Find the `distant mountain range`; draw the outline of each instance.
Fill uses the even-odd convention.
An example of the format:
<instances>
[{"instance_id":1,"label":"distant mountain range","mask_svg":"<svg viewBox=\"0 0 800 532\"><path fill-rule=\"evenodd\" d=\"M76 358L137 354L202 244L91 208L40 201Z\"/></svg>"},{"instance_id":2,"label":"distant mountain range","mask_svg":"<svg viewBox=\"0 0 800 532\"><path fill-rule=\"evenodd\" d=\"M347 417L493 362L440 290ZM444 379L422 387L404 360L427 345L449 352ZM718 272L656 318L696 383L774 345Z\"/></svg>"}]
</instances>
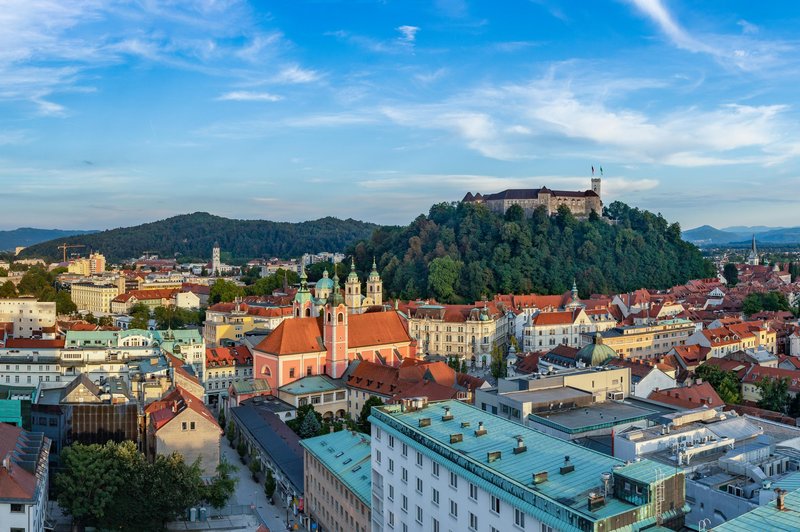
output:
<instances>
[{"instance_id":1,"label":"distant mountain range","mask_svg":"<svg viewBox=\"0 0 800 532\"><path fill-rule=\"evenodd\" d=\"M751 240L754 233L758 244L800 244L800 227L795 227L737 226L720 229L707 225L685 231L681 234L685 240L700 246L707 246L731 244L748 244Z\"/></svg>"},{"instance_id":2,"label":"distant mountain range","mask_svg":"<svg viewBox=\"0 0 800 532\"><path fill-rule=\"evenodd\" d=\"M50 240L85 234L94 233L98 231L76 230L42 229L33 228L20 228L12 230L0 231L0 251L13 251L16 247L21 246L26 247Z\"/></svg>"},{"instance_id":3,"label":"distant mountain range","mask_svg":"<svg viewBox=\"0 0 800 532\"><path fill-rule=\"evenodd\" d=\"M120 228L43 242L25 249L20 255L24 257L40 257L55 261L64 256L56 247L64 242L85 245L81 252L92 250L102 252L109 261L122 261L139 257L146 251L164 258L180 257L202 260L210 260L213 244L218 241L223 254L229 253L233 258L286 257L297 257L305 253L314 253L324 251L339 252L355 242L369 238L378 225L350 219L344 220L330 217L298 223L278 222L263 220L242 220L230 219L203 212L181 215L154 222L126 228Z\"/></svg>"}]
</instances>

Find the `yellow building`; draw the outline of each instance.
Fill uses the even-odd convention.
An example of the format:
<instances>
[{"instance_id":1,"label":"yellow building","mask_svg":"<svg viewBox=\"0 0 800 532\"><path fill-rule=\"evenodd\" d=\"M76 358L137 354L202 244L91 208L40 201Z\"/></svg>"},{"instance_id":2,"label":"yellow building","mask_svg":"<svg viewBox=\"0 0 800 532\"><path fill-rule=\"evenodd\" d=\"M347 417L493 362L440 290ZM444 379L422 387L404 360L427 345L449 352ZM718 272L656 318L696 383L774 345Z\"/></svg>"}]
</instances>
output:
<instances>
[{"instance_id":1,"label":"yellow building","mask_svg":"<svg viewBox=\"0 0 800 532\"><path fill-rule=\"evenodd\" d=\"M113 284L96 284L89 282L79 282L71 284L71 298L79 310L83 310L95 313L109 313L111 310L111 302L120 292L118 286Z\"/></svg>"},{"instance_id":2,"label":"yellow building","mask_svg":"<svg viewBox=\"0 0 800 532\"><path fill-rule=\"evenodd\" d=\"M474 305L450 305L409 303L405 310L408 317L409 333L418 342L418 351L422 354L431 354L456 357L481 363L485 361L488 365L493 345L504 346L507 342L509 334L509 320L501 307L495 302L486 302Z\"/></svg>"},{"instance_id":3,"label":"yellow building","mask_svg":"<svg viewBox=\"0 0 800 532\"><path fill-rule=\"evenodd\" d=\"M101 273L105 271L106 263L105 257L99 253L92 253L89 257L77 259L70 261L68 265L68 273L77 274L83 276L89 276L95 274Z\"/></svg>"},{"instance_id":4,"label":"yellow building","mask_svg":"<svg viewBox=\"0 0 800 532\"><path fill-rule=\"evenodd\" d=\"M648 325L641 325L617 327L599 333L602 337L603 343L613 349L620 357L636 359L652 358L666 353L676 346L685 344L689 338L695 331L695 323L685 319L671 319ZM591 342L591 335L583 335L586 343Z\"/></svg>"}]
</instances>

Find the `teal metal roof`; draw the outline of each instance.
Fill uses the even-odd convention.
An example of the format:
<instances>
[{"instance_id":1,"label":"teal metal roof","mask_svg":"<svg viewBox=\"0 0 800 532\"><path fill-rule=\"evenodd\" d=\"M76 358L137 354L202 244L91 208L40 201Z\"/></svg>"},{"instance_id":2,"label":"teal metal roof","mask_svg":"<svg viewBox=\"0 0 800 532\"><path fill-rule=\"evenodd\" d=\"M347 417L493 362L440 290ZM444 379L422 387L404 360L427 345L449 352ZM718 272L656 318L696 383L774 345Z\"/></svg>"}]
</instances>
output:
<instances>
[{"instance_id":1,"label":"teal metal roof","mask_svg":"<svg viewBox=\"0 0 800 532\"><path fill-rule=\"evenodd\" d=\"M800 471L796 471L791 473L790 473L779 480L773 483L773 488L779 488L784 489L788 491L794 491L800 489Z\"/></svg>"},{"instance_id":2,"label":"teal metal roof","mask_svg":"<svg viewBox=\"0 0 800 532\"><path fill-rule=\"evenodd\" d=\"M300 444L310 453L314 456L340 481L344 484L368 507L371 503L371 460L370 436L362 433L344 430L312 438L301 440Z\"/></svg>"},{"instance_id":3,"label":"teal metal roof","mask_svg":"<svg viewBox=\"0 0 800 532\"><path fill-rule=\"evenodd\" d=\"M785 495L785 510L778 510L774 501L753 510L713 528L713 532L754 532L759 531L782 532L800 532L800 490L796 490Z\"/></svg>"},{"instance_id":4,"label":"teal metal roof","mask_svg":"<svg viewBox=\"0 0 800 532\"><path fill-rule=\"evenodd\" d=\"M633 510L636 505L610 497L606 499L606 504L592 513L588 509L588 493L601 487L601 473L610 472L626 474L629 467L621 460L545 434L483 411L458 401L443 401L419 410L402 412L398 406L374 408L371 420L384 427L401 429L393 432L402 436L412 434L411 445L446 467L459 466L461 474L488 491L501 497L559 529L575 529L565 526L567 517L556 519L556 507L569 508L575 515L592 522ZM647 468L653 469L652 476L655 481L657 464L643 459L631 472L630 478L643 477ZM547 481L533 486L533 474L545 471L549 474ZM517 445L517 436L521 436L527 451L514 455L513 450ZM559 470L564 464L567 455L575 470L562 475ZM488 433L478 438L474 432L482 420ZM449 407L453 419L448 421L441 420L445 407ZM487 454L500 451L501 457L489 463ZM461 434L463 439L454 443L450 443L453 434ZM420 428L419 420L429 418L431 424ZM665 471L665 479L673 476L670 471ZM649 513L649 509L641 512L643 518ZM511 492L516 500L509 500Z\"/></svg>"},{"instance_id":5,"label":"teal metal roof","mask_svg":"<svg viewBox=\"0 0 800 532\"><path fill-rule=\"evenodd\" d=\"M120 338L125 338L129 336L145 336L151 338L161 344L198 344L202 342L202 337L199 331L194 329L162 330L153 331L138 329L130 329L118 331L67 331L65 345L69 347L81 346L92 347L110 345L116 346Z\"/></svg>"},{"instance_id":6,"label":"teal metal roof","mask_svg":"<svg viewBox=\"0 0 800 532\"><path fill-rule=\"evenodd\" d=\"M21 408L22 402L18 400L6 399L2 399L0 402L0 423L12 423L16 426L22 426L23 422L22 417L22 410Z\"/></svg>"},{"instance_id":7,"label":"teal metal roof","mask_svg":"<svg viewBox=\"0 0 800 532\"><path fill-rule=\"evenodd\" d=\"M310 393L317 393L328 392L336 390L343 389L343 387L324 376L316 375L312 376L307 376L279 388L279 391L285 392L294 395L302 395Z\"/></svg>"},{"instance_id":8,"label":"teal metal roof","mask_svg":"<svg viewBox=\"0 0 800 532\"><path fill-rule=\"evenodd\" d=\"M242 380L234 381L232 385L236 393L240 395L261 392L268 392L272 390L266 380L260 379L253 379L251 380Z\"/></svg>"}]
</instances>

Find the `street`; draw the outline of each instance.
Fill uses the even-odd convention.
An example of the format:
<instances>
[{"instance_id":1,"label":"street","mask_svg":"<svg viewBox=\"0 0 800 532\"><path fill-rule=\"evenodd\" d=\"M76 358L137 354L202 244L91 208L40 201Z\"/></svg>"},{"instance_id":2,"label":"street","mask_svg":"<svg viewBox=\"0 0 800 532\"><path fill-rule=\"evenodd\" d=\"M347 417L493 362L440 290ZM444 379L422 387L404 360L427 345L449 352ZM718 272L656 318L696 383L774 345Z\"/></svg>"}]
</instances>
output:
<instances>
[{"instance_id":1,"label":"street","mask_svg":"<svg viewBox=\"0 0 800 532\"><path fill-rule=\"evenodd\" d=\"M227 439L223 438L221 445L223 459L237 467L235 475L238 479L235 492L230 503L243 505L254 506L260 517L265 521L271 532L279 532L287 529L286 519L287 511L285 500L281 500L278 490L274 496L275 505L268 504L265 494L263 482L257 483L253 481L249 468L241 462L236 449L230 447ZM292 527L297 520L289 509L289 521ZM299 524L298 530L307 530ZM264 478L263 472L260 478Z\"/></svg>"}]
</instances>

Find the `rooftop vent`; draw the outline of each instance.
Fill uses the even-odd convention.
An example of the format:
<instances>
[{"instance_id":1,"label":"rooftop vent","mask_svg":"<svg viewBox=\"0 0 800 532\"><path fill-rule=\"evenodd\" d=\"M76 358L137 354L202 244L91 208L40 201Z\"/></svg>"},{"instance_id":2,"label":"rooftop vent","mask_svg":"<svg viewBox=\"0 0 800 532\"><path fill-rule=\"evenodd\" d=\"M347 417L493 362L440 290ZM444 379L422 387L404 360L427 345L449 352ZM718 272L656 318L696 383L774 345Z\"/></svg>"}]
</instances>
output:
<instances>
[{"instance_id":1,"label":"rooftop vent","mask_svg":"<svg viewBox=\"0 0 800 532\"><path fill-rule=\"evenodd\" d=\"M777 496L776 505L776 509L781 511L785 510L785 500L784 498L787 491L779 488L777 488L774 490Z\"/></svg>"},{"instance_id":2,"label":"rooftop vent","mask_svg":"<svg viewBox=\"0 0 800 532\"><path fill-rule=\"evenodd\" d=\"M470 422L466 421L465 422L461 422L461 428L466 428L470 427Z\"/></svg>"},{"instance_id":3,"label":"rooftop vent","mask_svg":"<svg viewBox=\"0 0 800 532\"><path fill-rule=\"evenodd\" d=\"M601 507L605 505L605 497L602 495L594 492L590 492L588 498L588 509L592 512Z\"/></svg>"},{"instance_id":4,"label":"rooftop vent","mask_svg":"<svg viewBox=\"0 0 800 532\"><path fill-rule=\"evenodd\" d=\"M453 419L454 417L451 413L451 408L447 405L444 409L444 414L442 417L442 421L448 421Z\"/></svg>"},{"instance_id":5,"label":"rooftop vent","mask_svg":"<svg viewBox=\"0 0 800 532\"><path fill-rule=\"evenodd\" d=\"M488 433L488 432L484 427L483 421L479 421L478 426L478 428L474 431L476 437L479 437Z\"/></svg>"},{"instance_id":6,"label":"rooftop vent","mask_svg":"<svg viewBox=\"0 0 800 532\"><path fill-rule=\"evenodd\" d=\"M533 483L537 485L547 481L548 479L548 472L546 471L542 471L533 474Z\"/></svg>"},{"instance_id":7,"label":"rooftop vent","mask_svg":"<svg viewBox=\"0 0 800 532\"><path fill-rule=\"evenodd\" d=\"M564 475L574 471L575 469L574 465L570 462L570 456L566 455L564 460L564 464L560 469L560 474Z\"/></svg>"},{"instance_id":8,"label":"rooftop vent","mask_svg":"<svg viewBox=\"0 0 800 532\"><path fill-rule=\"evenodd\" d=\"M514 455L526 452L527 448L524 444L524 442L522 436L518 436L516 437L517 441L517 445L513 450Z\"/></svg>"},{"instance_id":9,"label":"rooftop vent","mask_svg":"<svg viewBox=\"0 0 800 532\"><path fill-rule=\"evenodd\" d=\"M501 452L499 451L496 451L492 452L488 452L487 455L487 460L490 464L491 463L501 458Z\"/></svg>"},{"instance_id":10,"label":"rooftop vent","mask_svg":"<svg viewBox=\"0 0 800 532\"><path fill-rule=\"evenodd\" d=\"M418 422L418 426L421 427L426 427L431 425L431 419L429 418L420 418Z\"/></svg>"},{"instance_id":11,"label":"rooftop vent","mask_svg":"<svg viewBox=\"0 0 800 532\"><path fill-rule=\"evenodd\" d=\"M461 433L457 433L455 434L451 434L450 437L450 444L462 442L463 440L463 434Z\"/></svg>"}]
</instances>

